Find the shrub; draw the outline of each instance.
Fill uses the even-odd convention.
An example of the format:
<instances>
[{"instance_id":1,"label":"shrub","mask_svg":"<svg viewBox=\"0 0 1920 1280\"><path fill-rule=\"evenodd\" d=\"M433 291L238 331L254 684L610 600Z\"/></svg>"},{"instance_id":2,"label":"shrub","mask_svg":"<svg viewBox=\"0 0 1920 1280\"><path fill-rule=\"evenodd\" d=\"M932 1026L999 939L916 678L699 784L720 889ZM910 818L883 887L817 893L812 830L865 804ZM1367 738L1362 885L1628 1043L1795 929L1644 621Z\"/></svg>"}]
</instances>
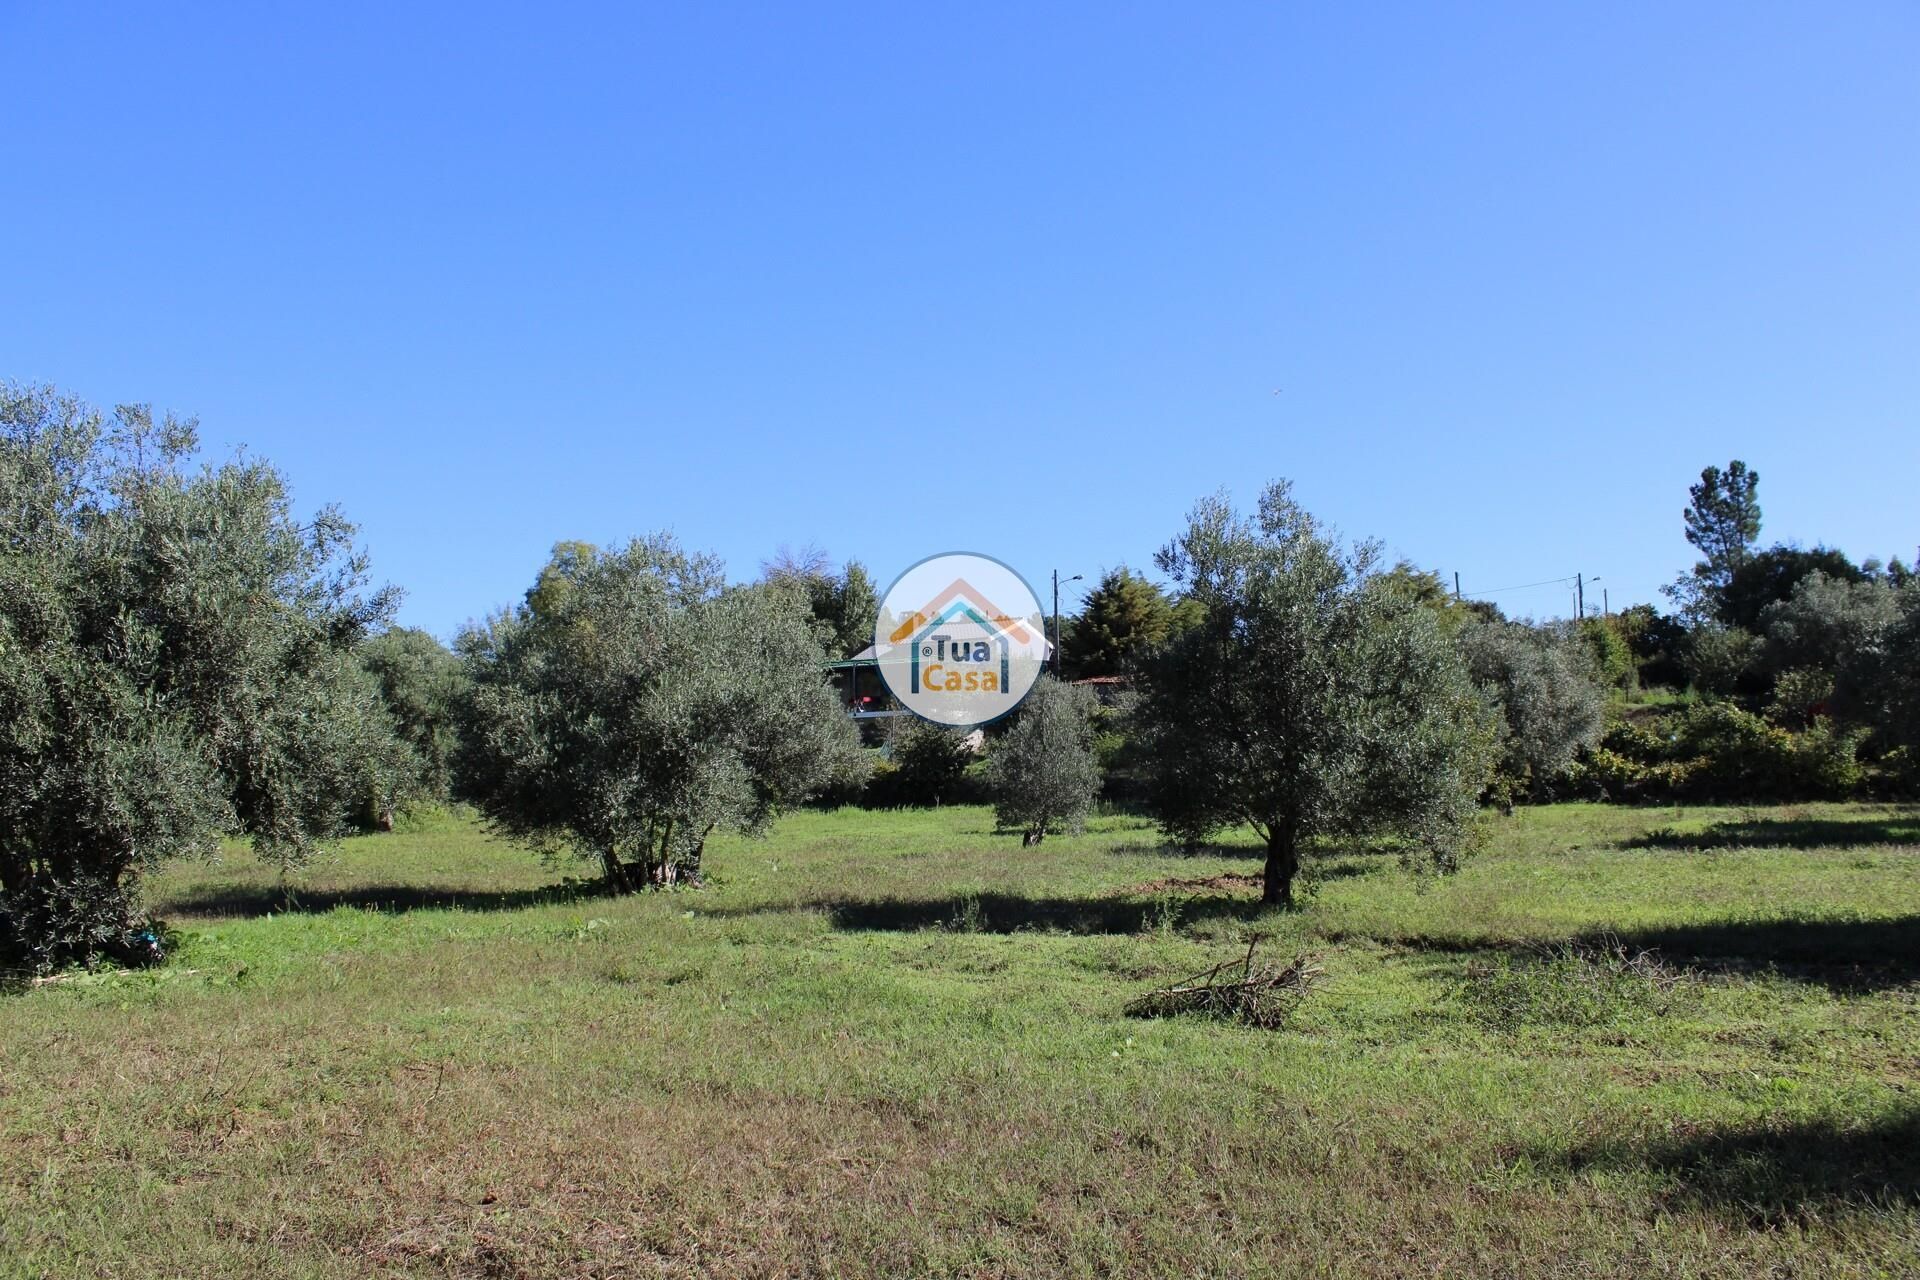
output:
<instances>
[{"instance_id":1,"label":"shrub","mask_svg":"<svg viewBox=\"0 0 1920 1280\"><path fill-rule=\"evenodd\" d=\"M1722 696L1765 691L1765 683L1761 675L1762 643L1759 637L1743 629L1709 624L1696 628L1690 636L1683 661L1687 677L1696 688L1706 693Z\"/></svg>"},{"instance_id":2,"label":"shrub","mask_svg":"<svg viewBox=\"0 0 1920 1280\"><path fill-rule=\"evenodd\" d=\"M1860 735L1822 723L1797 736L1727 702L1698 705L1679 718L1678 757L1695 761L1684 782L1684 798L1700 800L1790 800L1846 797L1862 780L1857 758Z\"/></svg>"},{"instance_id":3,"label":"shrub","mask_svg":"<svg viewBox=\"0 0 1920 1280\"><path fill-rule=\"evenodd\" d=\"M1653 721L1616 724L1582 761L1580 779L1615 800L1674 801L1783 801L1847 797L1860 793L1868 778L1857 756L1865 735L1820 717L1801 733L1792 733L1728 702L1700 703Z\"/></svg>"},{"instance_id":4,"label":"shrub","mask_svg":"<svg viewBox=\"0 0 1920 1280\"><path fill-rule=\"evenodd\" d=\"M1636 663L1622 626L1613 618L1589 617L1577 623L1577 637L1585 647L1594 674L1604 686L1627 691L1636 687Z\"/></svg>"},{"instance_id":5,"label":"shrub","mask_svg":"<svg viewBox=\"0 0 1920 1280\"><path fill-rule=\"evenodd\" d=\"M1835 690L1835 681L1832 672L1815 668L1796 668L1784 672L1776 679L1767 714L1770 722L1790 730L1805 730L1818 719L1831 701Z\"/></svg>"},{"instance_id":6,"label":"shrub","mask_svg":"<svg viewBox=\"0 0 1920 1280\"><path fill-rule=\"evenodd\" d=\"M988 760L987 783L995 802L996 820L1001 827L1022 831L1026 845L1037 844L1053 830L1080 830L1101 784L1094 748L1093 719L1096 701L1085 689L1059 683L1044 675L1020 706L1015 723Z\"/></svg>"},{"instance_id":7,"label":"shrub","mask_svg":"<svg viewBox=\"0 0 1920 1280\"><path fill-rule=\"evenodd\" d=\"M877 769L868 790L868 804L881 808L926 807L969 802L979 798L979 789L966 774L977 756L967 732L927 721L915 716L901 716L890 722L888 763Z\"/></svg>"}]
</instances>

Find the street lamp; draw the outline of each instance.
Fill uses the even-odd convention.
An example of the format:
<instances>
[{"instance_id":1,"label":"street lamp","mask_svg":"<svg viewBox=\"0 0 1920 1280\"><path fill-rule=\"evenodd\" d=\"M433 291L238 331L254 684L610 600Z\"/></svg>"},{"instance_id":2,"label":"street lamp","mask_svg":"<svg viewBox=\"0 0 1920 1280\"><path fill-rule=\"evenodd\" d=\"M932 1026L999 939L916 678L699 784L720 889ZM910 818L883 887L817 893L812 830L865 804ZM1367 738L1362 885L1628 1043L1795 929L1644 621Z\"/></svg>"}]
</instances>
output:
<instances>
[{"instance_id":1,"label":"street lamp","mask_svg":"<svg viewBox=\"0 0 1920 1280\"><path fill-rule=\"evenodd\" d=\"M1059 592L1062 581L1059 572L1056 568L1052 573L1052 591L1053 605L1052 609L1053 639L1049 663L1052 674L1056 680L1060 678L1060 642L1061 634L1059 604ZM1063 580L1068 583L1082 580L1083 576L1077 574Z\"/></svg>"}]
</instances>

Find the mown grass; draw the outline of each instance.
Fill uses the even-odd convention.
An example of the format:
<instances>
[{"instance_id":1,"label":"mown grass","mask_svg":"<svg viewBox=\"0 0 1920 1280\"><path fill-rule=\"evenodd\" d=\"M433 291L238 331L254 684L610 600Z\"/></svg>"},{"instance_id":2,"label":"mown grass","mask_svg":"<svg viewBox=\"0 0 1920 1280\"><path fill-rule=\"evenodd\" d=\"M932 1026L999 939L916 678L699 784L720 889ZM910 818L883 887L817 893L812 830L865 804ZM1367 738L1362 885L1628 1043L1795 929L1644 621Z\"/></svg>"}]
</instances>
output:
<instances>
[{"instance_id":1,"label":"mown grass","mask_svg":"<svg viewBox=\"0 0 1920 1280\"><path fill-rule=\"evenodd\" d=\"M609 901L459 821L347 842L303 879L293 900L246 856L167 872L150 893L182 933L174 963L154 973L81 976L0 1000L0 1273L15 1275L1337 1275L1911 1275L1920 1263L1920 810L1857 806L1677 811L1568 806L1521 811L1457 877L1413 877L1381 851L1326 849L1304 910L1264 916L1238 876L1257 869L1247 844L1181 857L1136 819L1102 818L1087 835L1023 851L980 810L794 815L767 842L723 841L709 853L710 888ZM1192 1019L1127 1019L1127 998L1241 949L1251 928L1271 955L1317 950L1328 978L1281 1033ZM1607 948L1654 954L1642 972L1604 970Z\"/></svg>"}]
</instances>

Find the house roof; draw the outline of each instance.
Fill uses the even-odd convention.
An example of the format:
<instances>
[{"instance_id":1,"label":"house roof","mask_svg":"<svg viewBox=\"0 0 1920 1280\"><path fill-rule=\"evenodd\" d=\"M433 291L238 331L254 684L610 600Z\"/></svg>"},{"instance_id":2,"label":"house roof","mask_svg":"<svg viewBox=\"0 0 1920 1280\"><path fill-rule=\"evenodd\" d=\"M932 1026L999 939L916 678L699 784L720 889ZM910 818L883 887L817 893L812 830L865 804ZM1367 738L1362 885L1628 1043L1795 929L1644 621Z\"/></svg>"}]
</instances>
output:
<instances>
[{"instance_id":1,"label":"house roof","mask_svg":"<svg viewBox=\"0 0 1920 1280\"><path fill-rule=\"evenodd\" d=\"M973 603L993 610L992 624L1025 644L1029 637L1026 624L1021 620L1007 615L963 579L956 579L923 607L901 622L888 637L897 644L938 614L954 600L963 597Z\"/></svg>"},{"instance_id":2,"label":"house roof","mask_svg":"<svg viewBox=\"0 0 1920 1280\"><path fill-rule=\"evenodd\" d=\"M870 644L849 658L827 662L826 666L833 669L841 669L856 666L876 665L882 655L896 646L890 645L878 646ZM1042 637L1041 642L1043 658L1050 656L1053 648L1051 642Z\"/></svg>"}]
</instances>

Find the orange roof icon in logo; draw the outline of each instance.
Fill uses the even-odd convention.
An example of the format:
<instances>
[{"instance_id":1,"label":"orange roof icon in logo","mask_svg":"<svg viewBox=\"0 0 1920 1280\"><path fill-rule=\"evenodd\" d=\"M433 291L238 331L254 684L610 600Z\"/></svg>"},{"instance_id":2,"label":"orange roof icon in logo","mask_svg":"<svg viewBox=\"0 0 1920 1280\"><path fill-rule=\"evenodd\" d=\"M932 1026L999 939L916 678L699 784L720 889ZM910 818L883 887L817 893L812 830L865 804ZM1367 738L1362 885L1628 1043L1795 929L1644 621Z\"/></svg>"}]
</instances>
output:
<instances>
[{"instance_id":1,"label":"orange roof icon in logo","mask_svg":"<svg viewBox=\"0 0 1920 1280\"><path fill-rule=\"evenodd\" d=\"M931 619L936 617L957 598L963 598L977 606L995 628L1023 644L1032 638L1025 623L1008 615L963 579L956 579L931 600L906 618L889 635L890 642L898 643L908 638Z\"/></svg>"}]
</instances>

